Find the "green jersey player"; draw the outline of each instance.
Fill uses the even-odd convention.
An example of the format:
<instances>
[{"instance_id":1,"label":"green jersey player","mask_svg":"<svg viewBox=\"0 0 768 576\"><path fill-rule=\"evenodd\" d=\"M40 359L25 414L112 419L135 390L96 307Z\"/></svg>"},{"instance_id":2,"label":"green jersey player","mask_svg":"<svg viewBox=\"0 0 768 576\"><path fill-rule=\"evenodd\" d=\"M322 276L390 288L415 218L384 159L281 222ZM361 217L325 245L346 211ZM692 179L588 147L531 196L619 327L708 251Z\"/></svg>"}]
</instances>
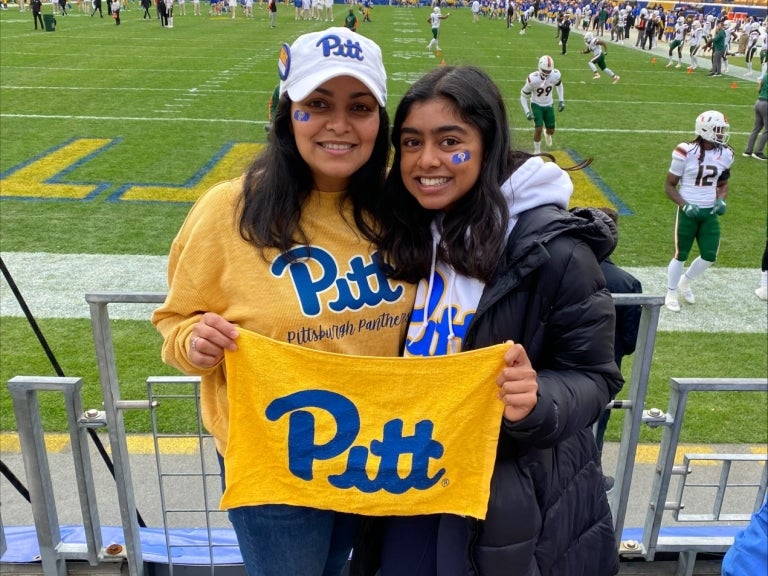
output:
<instances>
[{"instance_id":1,"label":"green jersey player","mask_svg":"<svg viewBox=\"0 0 768 576\"><path fill-rule=\"evenodd\" d=\"M545 138L547 146L552 146L552 136L555 131L555 115L553 105L553 90L557 92L558 98L558 111L562 112L565 108L564 99L564 90L560 71L555 68L553 60L550 56L544 55L539 60L537 70L528 75L526 82L521 91L520 102L528 120L534 120L534 153L541 153L541 141L543 128L546 128Z\"/></svg>"},{"instance_id":2,"label":"green jersey player","mask_svg":"<svg viewBox=\"0 0 768 576\"><path fill-rule=\"evenodd\" d=\"M691 287L691 282L706 271L716 260L720 239L719 217L725 214L731 166L734 160L734 151L728 144L730 126L725 116L718 111L710 110L698 115L695 124L696 140L678 144L672 154L672 159L665 183L666 195L677 205L675 224L675 253L668 266L667 291L664 304L670 311L679 312L678 290L689 304L696 302ZM684 273L684 266L695 239L700 254Z\"/></svg>"}]
</instances>

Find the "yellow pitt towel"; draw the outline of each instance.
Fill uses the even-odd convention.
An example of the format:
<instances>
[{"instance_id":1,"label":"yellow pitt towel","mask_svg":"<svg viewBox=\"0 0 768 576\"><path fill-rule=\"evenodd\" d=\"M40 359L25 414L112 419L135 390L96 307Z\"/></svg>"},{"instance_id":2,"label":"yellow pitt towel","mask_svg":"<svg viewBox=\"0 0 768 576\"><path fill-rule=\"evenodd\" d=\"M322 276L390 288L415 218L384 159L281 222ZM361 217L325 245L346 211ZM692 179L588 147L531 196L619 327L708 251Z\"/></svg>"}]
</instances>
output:
<instances>
[{"instance_id":1,"label":"yellow pitt towel","mask_svg":"<svg viewBox=\"0 0 768 576\"><path fill-rule=\"evenodd\" d=\"M510 343L448 356L424 358L361 357L324 352L279 342L241 329L236 352L226 352L226 363L230 421L225 461L226 489L220 505L224 509L263 504L286 504L370 515L410 515L450 513L484 519L486 512L503 408L494 382L503 365L503 356Z\"/></svg>"}]
</instances>

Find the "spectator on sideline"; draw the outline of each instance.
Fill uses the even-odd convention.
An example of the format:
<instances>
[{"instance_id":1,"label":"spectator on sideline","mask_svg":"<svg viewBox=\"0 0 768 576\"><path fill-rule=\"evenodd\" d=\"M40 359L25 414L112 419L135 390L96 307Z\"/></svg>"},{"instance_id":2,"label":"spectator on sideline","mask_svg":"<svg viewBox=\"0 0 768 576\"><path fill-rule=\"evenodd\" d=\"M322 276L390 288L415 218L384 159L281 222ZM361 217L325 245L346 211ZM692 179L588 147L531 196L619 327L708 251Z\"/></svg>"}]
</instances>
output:
<instances>
[{"instance_id":1,"label":"spectator on sideline","mask_svg":"<svg viewBox=\"0 0 768 576\"><path fill-rule=\"evenodd\" d=\"M344 26L349 29L355 31L357 30L358 22L356 15L354 13L354 9L350 8L348 13L346 17L345 16Z\"/></svg>"},{"instance_id":2,"label":"spectator on sideline","mask_svg":"<svg viewBox=\"0 0 768 576\"><path fill-rule=\"evenodd\" d=\"M560 22L558 26L560 33L560 37L561 51L562 55L567 55L567 44L569 37L571 26L571 21L568 15L563 15Z\"/></svg>"},{"instance_id":3,"label":"spectator on sideline","mask_svg":"<svg viewBox=\"0 0 768 576\"><path fill-rule=\"evenodd\" d=\"M718 21L716 25L715 32L711 40L712 52L712 66L708 76L721 76L723 60L727 48L726 41L726 34L724 30L724 25L723 21Z\"/></svg>"},{"instance_id":4,"label":"spectator on sideline","mask_svg":"<svg viewBox=\"0 0 768 576\"><path fill-rule=\"evenodd\" d=\"M747 144L742 156L747 157L753 157L762 161L766 161L766 144L768 144L768 73L763 73L758 84L758 97L754 105L755 118L753 127L749 135ZM759 134L762 129L762 133L756 147L755 146Z\"/></svg>"},{"instance_id":5,"label":"spectator on sideline","mask_svg":"<svg viewBox=\"0 0 768 576\"><path fill-rule=\"evenodd\" d=\"M41 31L45 31L44 23L41 16L42 4L42 0L31 0L30 3L35 29L36 31L38 28L38 23L39 21Z\"/></svg>"}]
</instances>

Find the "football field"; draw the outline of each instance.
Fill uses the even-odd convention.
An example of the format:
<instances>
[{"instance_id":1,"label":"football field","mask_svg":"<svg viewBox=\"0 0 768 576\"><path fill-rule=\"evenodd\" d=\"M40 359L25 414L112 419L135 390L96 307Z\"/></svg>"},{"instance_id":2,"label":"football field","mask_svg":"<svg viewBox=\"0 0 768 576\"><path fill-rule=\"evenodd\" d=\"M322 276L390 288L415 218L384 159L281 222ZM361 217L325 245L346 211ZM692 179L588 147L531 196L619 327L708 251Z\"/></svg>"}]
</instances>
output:
<instances>
[{"instance_id":1,"label":"football field","mask_svg":"<svg viewBox=\"0 0 768 576\"><path fill-rule=\"evenodd\" d=\"M300 33L327 27L331 22L295 20L292 6L279 4L277 28L271 29L264 9L254 5L254 18L209 15L205 2L200 16L175 12L173 29L162 28L157 19L145 20L135 1L117 26L111 18L92 17L75 5L68 16L57 16L56 32L34 31L31 12L0 11L0 252L65 373L85 380L86 405L96 405L100 395L91 335L82 295L88 291L164 290L165 255L192 202L212 183L239 175L265 142L268 99L277 80L277 57L281 43L293 41ZM764 377L768 371L765 304L755 297L768 217L768 164L741 156L752 122L757 89L755 78L743 78L743 57L731 56L732 76L707 78L707 63L693 73L666 66L666 55L634 49L635 32L625 46L609 42L608 65L622 77L614 86L606 76L593 81L580 34L573 31L564 57L552 26L534 21L524 36L498 19L473 23L469 8L456 9L441 25L440 56L425 50L430 35L426 8L374 7L371 23L360 23L359 31L381 45L388 74L390 118L401 95L413 81L435 66L473 64L488 70L504 93L517 147L532 150L532 128L519 105L520 88L542 54L550 54L563 75L566 109L558 115L552 151L562 165L593 157L591 168L575 175L574 205L613 206L620 212L621 239L613 260L637 274L648 293L663 294L664 271L672 253L673 206L662 189L672 150L680 142L692 139L695 116L707 109L721 110L731 122L731 144L736 152L718 262L697 284L699 302L674 318L663 309L651 378L650 404L665 407L669 377ZM768 441L767 399L720 397L715 406L709 394L707 406L692 401L688 442L757 443ZM4 280L1 287L0 382L20 374L53 375L52 367ZM119 370L124 376L127 398L144 394L146 376L174 373L159 361L159 338L144 317L125 316L115 324ZM14 430L9 394L0 386L0 430ZM63 411L52 399L45 425L62 431ZM131 431L146 431L146 415L132 413L126 416ZM336 4L334 24L341 25L348 6ZM612 418L608 436L617 439L620 419ZM643 441L658 438L660 431L645 430ZM189 424L180 414L178 427Z\"/></svg>"}]
</instances>

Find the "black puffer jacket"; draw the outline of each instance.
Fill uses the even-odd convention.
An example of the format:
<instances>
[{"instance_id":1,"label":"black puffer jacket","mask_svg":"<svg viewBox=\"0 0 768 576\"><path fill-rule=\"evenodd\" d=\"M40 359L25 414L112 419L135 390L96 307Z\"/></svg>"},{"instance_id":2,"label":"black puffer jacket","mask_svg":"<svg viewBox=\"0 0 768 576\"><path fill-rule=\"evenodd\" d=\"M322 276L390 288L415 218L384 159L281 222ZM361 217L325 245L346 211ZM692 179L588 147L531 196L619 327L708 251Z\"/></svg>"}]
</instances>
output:
<instances>
[{"instance_id":1,"label":"black puffer jacket","mask_svg":"<svg viewBox=\"0 0 768 576\"><path fill-rule=\"evenodd\" d=\"M614 250L617 234L612 222L596 210L568 212L549 205L522 213L510 237L505 265L500 266L501 276L487 286L465 340L466 349L484 347L510 339L523 345L537 373L540 400L530 415L518 423L503 422L486 521L471 521L471 573L483 576L507 575L598 576L617 574L619 568L610 511L604 489L598 455L590 426L624 383L613 357L614 306L598 264Z\"/></svg>"},{"instance_id":2,"label":"black puffer jacket","mask_svg":"<svg viewBox=\"0 0 768 576\"><path fill-rule=\"evenodd\" d=\"M533 411L521 422L502 424L486 520L468 519L467 566L468 576L613 576L619 568L609 505L603 488L601 465L590 426L624 383L614 360L614 306L598 263L614 250L617 230L610 219L597 210L565 211L550 204L522 213L512 232L498 278L487 285L464 340L464 349L480 348L510 340L523 344L537 373L539 400ZM365 519L353 555L353 574L375 574L378 564L378 540L384 519ZM446 518L439 528L437 557L445 556L440 544L456 540L444 535L456 525Z\"/></svg>"}]
</instances>

